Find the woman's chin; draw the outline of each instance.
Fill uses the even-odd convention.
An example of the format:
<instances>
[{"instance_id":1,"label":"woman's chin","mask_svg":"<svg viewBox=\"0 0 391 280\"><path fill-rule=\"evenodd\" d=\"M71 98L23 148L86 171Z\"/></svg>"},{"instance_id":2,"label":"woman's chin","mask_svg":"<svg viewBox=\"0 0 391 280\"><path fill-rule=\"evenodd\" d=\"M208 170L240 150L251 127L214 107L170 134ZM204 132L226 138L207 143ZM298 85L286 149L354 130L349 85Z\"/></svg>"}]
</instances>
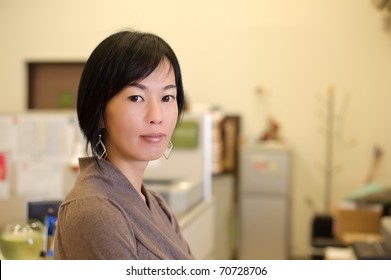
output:
<instances>
[{"instance_id":1,"label":"woman's chin","mask_svg":"<svg viewBox=\"0 0 391 280\"><path fill-rule=\"evenodd\" d=\"M150 153L148 157L150 161L156 160L160 159L163 155L163 152L152 152L154 153Z\"/></svg>"},{"instance_id":2,"label":"woman's chin","mask_svg":"<svg viewBox=\"0 0 391 280\"><path fill-rule=\"evenodd\" d=\"M158 160L159 159L162 157L162 154L158 156L155 156L151 157L150 161Z\"/></svg>"}]
</instances>

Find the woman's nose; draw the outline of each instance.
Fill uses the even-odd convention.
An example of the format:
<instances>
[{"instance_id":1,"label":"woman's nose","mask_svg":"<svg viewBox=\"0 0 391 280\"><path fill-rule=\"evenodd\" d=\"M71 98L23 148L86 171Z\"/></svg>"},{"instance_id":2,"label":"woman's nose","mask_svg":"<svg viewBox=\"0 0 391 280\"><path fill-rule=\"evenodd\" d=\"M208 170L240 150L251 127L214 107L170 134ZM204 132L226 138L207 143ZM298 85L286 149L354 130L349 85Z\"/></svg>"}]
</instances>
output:
<instances>
[{"instance_id":1,"label":"woman's nose","mask_svg":"<svg viewBox=\"0 0 391 280\"><path fill-rule=\"evenodd\" d=\"M162 112L158 102L151 102L148 109L148 119L150 124L160 124L162 121Z\"/></svg>"}]
</instances>

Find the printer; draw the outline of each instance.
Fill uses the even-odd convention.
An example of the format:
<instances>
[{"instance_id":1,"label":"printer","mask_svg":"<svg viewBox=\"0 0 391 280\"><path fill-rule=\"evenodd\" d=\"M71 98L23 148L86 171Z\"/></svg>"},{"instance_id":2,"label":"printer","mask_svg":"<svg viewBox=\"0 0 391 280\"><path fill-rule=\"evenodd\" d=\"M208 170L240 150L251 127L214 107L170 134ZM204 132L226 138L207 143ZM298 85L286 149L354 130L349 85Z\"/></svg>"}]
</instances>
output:
<instances>
[{"instance_id":1,"label":"printer","mask_svg":"<svg viewBox=\"0 0 391 280\"><path fill-rule=\"evenodd\" d=\"M145 180L144 182L147 188L154 191L159 193L168 204L173 212L179 217L183 215L203 199L203 186L201 181L193 180L179 180Z\"/></svg>"}]
</instances>

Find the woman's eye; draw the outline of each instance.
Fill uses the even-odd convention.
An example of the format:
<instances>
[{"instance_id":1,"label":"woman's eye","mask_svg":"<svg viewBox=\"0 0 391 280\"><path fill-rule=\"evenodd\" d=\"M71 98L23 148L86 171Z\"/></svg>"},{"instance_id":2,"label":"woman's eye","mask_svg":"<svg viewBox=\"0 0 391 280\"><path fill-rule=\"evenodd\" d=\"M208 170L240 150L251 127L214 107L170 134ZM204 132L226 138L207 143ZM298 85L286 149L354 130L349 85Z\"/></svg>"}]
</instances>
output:
<instances>
[{"instance_id":1,"label":"woman's eye","mask_svg":"<svg viewBox=\"0 0 391 280\"><path fill-rule=\"evenodd\" d=\"M162 100L164 102L169 102L174 100L175 98L175 97L171 95L167 95L163 97Z\"/></svg>"},{"instance_id":2,"label":"woman's eye","mask_svg":"<svg viewBox=\"0 0 391 280\"><path fill-rule=\"evenodd\" d=\"M132 95L134 96L129 96L128 99L133 102L141 102L143 100L141 96L137 95Z\"/></svg>"}]
</instances>

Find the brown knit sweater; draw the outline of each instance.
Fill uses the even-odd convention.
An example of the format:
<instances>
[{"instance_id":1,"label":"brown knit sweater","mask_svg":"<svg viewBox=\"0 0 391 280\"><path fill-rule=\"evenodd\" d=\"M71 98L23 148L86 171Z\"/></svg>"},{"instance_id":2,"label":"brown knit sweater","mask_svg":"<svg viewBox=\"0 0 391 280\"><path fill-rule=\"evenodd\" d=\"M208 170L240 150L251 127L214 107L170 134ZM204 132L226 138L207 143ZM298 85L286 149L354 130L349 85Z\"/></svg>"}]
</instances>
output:
<instances>
[{"instance_id":1,"label":"brown knit sweater","mask_svg":"<svg viewBox=\"0 0 391 280\"><path fill-rule=\"evenodd\" d=\"M93 158L79 158L81 173L77 179L73 188L64 200L59 210L55 240L54 259L140 259L144 260L153 259L193 259L188 245L182 236L177 220L161 196L143 187L142 191L146 198L146 203L127 179L113 164L106 160L100 160L100 167L98 167Z\"/></svg>"}]
</instances>

